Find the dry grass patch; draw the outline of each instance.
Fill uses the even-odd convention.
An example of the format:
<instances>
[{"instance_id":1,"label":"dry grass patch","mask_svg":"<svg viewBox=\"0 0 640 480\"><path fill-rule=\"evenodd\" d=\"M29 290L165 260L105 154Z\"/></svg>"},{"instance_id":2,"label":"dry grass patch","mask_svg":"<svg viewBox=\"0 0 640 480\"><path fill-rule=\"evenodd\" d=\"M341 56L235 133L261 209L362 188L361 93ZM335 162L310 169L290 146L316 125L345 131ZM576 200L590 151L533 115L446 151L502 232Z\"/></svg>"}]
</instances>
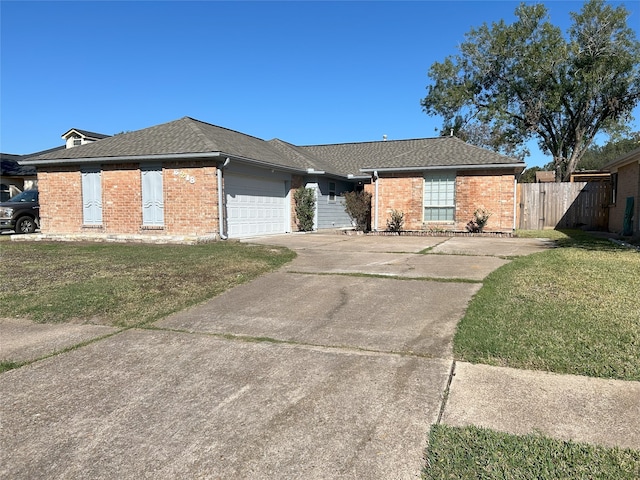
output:
<instances>
[{"instance_id":1,"label":"dry grass patch","mask_svg":"<svg viewBox=\"0 0 640 480\"><path fill-rule=\"evenodd\" d=\"M3 280L0 294L5 316L28 318L38 322L54 322L73 321L128 326L149 322L208 299L232 287L275 269L292 259L296 255L288 249L248 245L235 242L220 242L194 246L175 245L100 244L5 242L0 250L0 274Z\"/></svg>"}]
</instances>

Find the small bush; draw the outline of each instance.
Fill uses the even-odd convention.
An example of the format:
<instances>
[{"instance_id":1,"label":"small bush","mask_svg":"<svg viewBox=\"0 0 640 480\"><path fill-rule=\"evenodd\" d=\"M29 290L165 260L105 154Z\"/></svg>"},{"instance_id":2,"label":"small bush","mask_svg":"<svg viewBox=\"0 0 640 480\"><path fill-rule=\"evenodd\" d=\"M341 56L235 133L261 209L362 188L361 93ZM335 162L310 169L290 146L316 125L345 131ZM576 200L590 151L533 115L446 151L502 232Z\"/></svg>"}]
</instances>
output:
<instances>
[{"instance_id":1,"label":"small bush","mask_svg":"<svg viewBox=\"0 0 640 480\"><path fill-rule=\"evenodd\" d=\"M387 221L387 231L392 232L399 232L403 230L404 222L404 216L403 212L393 209L391 213L390 217Z\"/></svg>"},{"instance_id":2,"label":"small bush","mask_svg":"<svg viewBox=\"0 0 640 480\"><path fill-rule=\"evenodd\" d=\"M343 195L345 199L345 210L355 224L356 231L366 231L370 229L371 207L371 194L364 191L358 192L345 192Z\"/></svg>"},{"instance_id":3,"label":"small bush","mask_svg":"<svg viewBox=\"0 0 640 480\"><path fill-rule=\"evenodd\" d=\"M482 232L489 219L492 214L486 210L479 207L474 213L474 218L467 223L466 227L469 232L476 233Z\"/></svg>"},{"instance_id":4,"label":"small bush","mask_svg":"<svg viewBox=\"0 0 640 480\"><path fill-rule=\"evenodd\" d=\"M315 206L315 194L314 190L310 188L300 187L294 193L295 209L297 220L297 226L300 231L312 231L314 226Z\"/></svg>"}]
</instances>

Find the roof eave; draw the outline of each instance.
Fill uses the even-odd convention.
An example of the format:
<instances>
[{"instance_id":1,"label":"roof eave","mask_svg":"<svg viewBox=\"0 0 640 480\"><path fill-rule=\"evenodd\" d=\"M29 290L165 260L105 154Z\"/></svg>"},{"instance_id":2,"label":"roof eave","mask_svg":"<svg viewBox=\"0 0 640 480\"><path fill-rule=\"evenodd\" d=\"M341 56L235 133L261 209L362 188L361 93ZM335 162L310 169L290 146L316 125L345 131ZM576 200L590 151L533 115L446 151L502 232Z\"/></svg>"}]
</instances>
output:
<instances>
[{"instance_id":1,"label":"roof eave","mask_svg":"<svg viewBox=\"0 0 640 480\"><path fill-rule=\"evenodd\" d=\"M447 165L425 166L403 167L383 167L377 168L373 167L361 168L360 171L364 173L383 172L389 173L396 172L413 172L435 170L470 170L493 169L509 169L511 168L524 170L526 166L524 163L511 163L507 164L483 164L461 165Z\"/></svg>"},{"instance_id":2,"label":"roof eave","mask_svg":"<svg viewBox=\"0 0 640 480\"><path fill-rule=\"evenodd\" d=\"M219 152L201 152L199 153L167 154L143 155L107 156L95 157L70 158L52 159L30 160L17 161L20 165L31 166L66 165L105 163L145 162L152 161L179 160L208 159L213 158L226 157L230 156Z\"/></svg>"},{"instance_id":3,"label":"roof eave","mask_svg":"<svg viewBox=\"0 0 640 480\"><path fill-rule=\"evenodd\" d=\"M602 170L606 170L611 171L609 170L615 169L625 164L630 161L633 162L636 158L640 163L640 148L637 148L610 162L602 167Z\"/></svg>"},{"instance_id":4,"label":"roof eave","mask_svg":"<svg viewBox=\"0 0 640 480\"><path fill-rule=\"evenodd\" d=\"M214 152L203 152L193 153L171 154L139 155L111 156L53 159L29 160L18 161L18 164L26 166L41 166L103 164L123 163L132 162L151 162L209 159L224 159L229 158L233 160L278 170L304 174L309 173L306 169L284 166L280 164L249 158L218 151Z\"/></svg>"}]
</instances>

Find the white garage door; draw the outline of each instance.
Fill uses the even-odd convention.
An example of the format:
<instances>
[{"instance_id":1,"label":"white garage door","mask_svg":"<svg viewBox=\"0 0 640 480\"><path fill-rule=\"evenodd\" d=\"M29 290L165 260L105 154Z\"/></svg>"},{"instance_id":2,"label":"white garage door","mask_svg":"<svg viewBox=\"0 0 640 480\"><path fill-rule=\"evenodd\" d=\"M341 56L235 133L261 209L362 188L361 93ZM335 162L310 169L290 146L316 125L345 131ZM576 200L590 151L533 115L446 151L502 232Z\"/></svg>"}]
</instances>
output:
<instances>
[{"instance_id":1,"label":"white garage door","mask_svg":"<svg viewBox=\"0 0 640 480\"><path fill-rule=\"evenodd\" d=\"M287 229L287 221L288 210L286 205L285 181L271 180L255 177L233 174L226 174L224 179L226 197L228 237L233 238L280 233L285 233Z\"/></svg>"}]
</instances>

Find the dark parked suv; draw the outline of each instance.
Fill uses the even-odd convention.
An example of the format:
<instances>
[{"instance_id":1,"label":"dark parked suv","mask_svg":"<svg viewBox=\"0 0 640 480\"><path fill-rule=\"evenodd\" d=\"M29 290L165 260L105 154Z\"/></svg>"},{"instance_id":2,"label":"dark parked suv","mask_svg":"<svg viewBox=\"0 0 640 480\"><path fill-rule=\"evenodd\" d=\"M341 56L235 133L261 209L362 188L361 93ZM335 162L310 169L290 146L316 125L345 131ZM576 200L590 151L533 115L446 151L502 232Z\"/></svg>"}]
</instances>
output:
<instances>
[{"instance_id":1,"label":"dark parked suv","mask_svg":"<svg viewBox=\"0 0 640 480\"><path fill-rule=\"evenodd\" d=\"M39 226L39 207L38 190L27 190L0 204L0 230L13 230L17 233L33 233Z\"/></svg>"}]
</instances>

